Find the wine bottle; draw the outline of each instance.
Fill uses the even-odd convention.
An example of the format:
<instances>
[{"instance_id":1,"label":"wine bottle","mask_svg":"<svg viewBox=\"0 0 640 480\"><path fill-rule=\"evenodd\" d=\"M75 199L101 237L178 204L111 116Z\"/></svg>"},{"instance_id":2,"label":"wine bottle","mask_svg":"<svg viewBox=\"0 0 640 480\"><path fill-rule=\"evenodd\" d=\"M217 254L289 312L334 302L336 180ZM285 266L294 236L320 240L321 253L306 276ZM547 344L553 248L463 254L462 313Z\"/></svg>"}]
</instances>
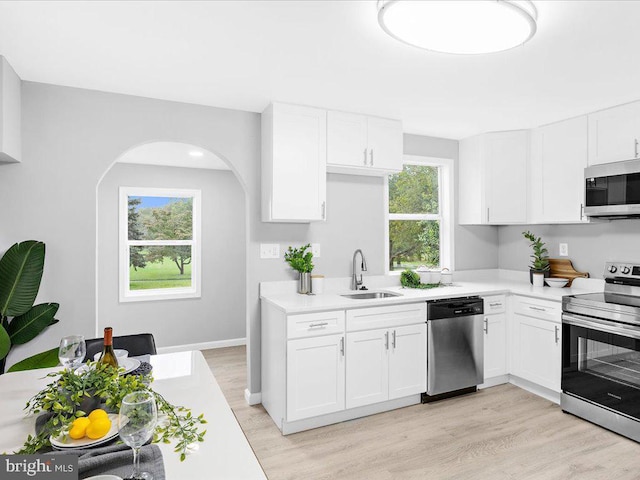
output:
<instances>
[{"instance_id":1,"label":"wine bottle","mask_svg":"<svg viewBox=\"0 0 640 480\"><path fill-rule=\"evenodd\" d=\"M116 368L118 367L118 361L113 348L112 331L112 327L106 327L104 330L104 341L102 353L98 361L99 363L104 364L108 364Z\"/></svg>"}]
</instances>

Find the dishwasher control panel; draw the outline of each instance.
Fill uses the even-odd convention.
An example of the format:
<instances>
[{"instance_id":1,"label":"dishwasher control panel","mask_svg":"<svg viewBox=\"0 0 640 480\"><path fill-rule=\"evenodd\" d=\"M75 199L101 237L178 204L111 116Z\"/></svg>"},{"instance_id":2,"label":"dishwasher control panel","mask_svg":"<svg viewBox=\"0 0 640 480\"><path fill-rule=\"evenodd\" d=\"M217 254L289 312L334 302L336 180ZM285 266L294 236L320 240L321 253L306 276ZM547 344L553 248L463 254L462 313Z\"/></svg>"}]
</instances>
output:
<instances>
[{"instance_id":1,"label":"dishwasher control panel","mask_svg":"<svg viewBox=\"0 0 640 480\"><path fill-rule=\"evenodd\" d=\"M427 320L434 320L467 316L484 315L484 301L479 297L475 296L473 297L467 297L444 299L436 300L427 302Z\"/></svg>"}]
</instances>

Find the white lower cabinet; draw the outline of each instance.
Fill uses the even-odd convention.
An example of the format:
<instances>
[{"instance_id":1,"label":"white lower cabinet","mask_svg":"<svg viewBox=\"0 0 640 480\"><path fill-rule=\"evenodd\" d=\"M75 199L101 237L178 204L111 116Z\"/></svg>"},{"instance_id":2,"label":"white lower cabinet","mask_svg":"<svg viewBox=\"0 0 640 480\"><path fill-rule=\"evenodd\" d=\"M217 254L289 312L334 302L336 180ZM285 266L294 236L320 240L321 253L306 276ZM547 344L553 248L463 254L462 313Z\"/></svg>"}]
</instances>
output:
<instances>
[{"instance_id":1,"label":"white lower cabinet","mask_svg":"<svg viewBox=\"0 0 640 480\"><path fill-rule=\"evenodd\" d=\"M512 373L523 379L556 392L560 392L561 386L561 306L540 300L522 299L514 297L513 322L513 341Z\"/></svg>"},{"instance_id":2,"label":"white lower cabinet","mask_svg":"<svg viewBox=\"0 0 640 480\"><path fill-rule=\"evenodd\" d=\"M339 411L345 409L345 377L344 334L305 338L287 341L287 420L292 421Z\"/></svg>"},{"instance_id":3,"label":"white lower cabinet","mask_svg":"<svg viewBox=\"0 0 640 480\"><path fill-rule=\"evenodd\" d=\"M484 376L485 380L507 374L507 361L506 324L507 320L506 313L501 313L497 314L485 315L484 326L485 337L484 348Z\"/></svg>"},{"instance_id":4,"label":"white lower cabinet","mask_svg":"<svg viewBox=\"0 0 640 480\"><path fill-rule=\"evenodd\" d=\"M426 323L403 326L386 329L380 329L347 333L346 407L351 408L408 396L426 391Z\"/></svg>"}]
</instances>

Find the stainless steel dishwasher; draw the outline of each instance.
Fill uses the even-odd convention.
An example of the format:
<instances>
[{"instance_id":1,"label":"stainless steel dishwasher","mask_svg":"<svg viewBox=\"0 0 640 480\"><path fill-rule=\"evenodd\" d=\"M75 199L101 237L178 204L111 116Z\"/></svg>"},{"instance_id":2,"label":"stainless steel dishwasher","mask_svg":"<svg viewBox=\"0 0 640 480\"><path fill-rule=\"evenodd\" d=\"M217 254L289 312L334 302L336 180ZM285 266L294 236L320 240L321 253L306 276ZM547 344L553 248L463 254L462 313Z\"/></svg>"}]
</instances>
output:
<instances>
[{"instance_id":1,"label":"stainless steel dishwasher","mask_svg":"<svg viewBox=\"0 0 640 480\"><path fill-rule=\"evenodd\" d=\"M444 299L427 302L427 392L422 396L423 403L475 391L484 380L484 371L483 301L479 296Z\"/></svg>"}]
</instances>

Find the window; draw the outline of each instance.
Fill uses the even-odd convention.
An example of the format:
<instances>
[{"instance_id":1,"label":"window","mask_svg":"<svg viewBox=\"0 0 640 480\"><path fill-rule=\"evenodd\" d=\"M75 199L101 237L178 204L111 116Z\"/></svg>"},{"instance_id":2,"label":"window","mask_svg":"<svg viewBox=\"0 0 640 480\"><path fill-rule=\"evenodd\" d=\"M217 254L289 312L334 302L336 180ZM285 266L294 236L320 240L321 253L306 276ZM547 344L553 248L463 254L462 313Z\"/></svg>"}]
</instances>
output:
<instances>
[{"instance_id":1,"label":"window","mask_svg":"<svg viewBox=\"0 0 640 480\"><path fill-rule=\"evenodd\" d=\"M402 172L388 176L388 258L387 264L389 272L416 268L422 265L433 268L445 267L453 269L452 258L451 205L452 181L452 161L444 159L431 159L423 157L405 156L405 164Z\"/></svg>"},{"instance_id":2,"label":"window","mask_svg":"<svg viewBox=\"0 0 640 480\"><path fill-rule=\"evenodd\" d=\"M120 187L120 302L132 301L200 297L200 190L191 190Z\"/></svg>"}]
</instances>

